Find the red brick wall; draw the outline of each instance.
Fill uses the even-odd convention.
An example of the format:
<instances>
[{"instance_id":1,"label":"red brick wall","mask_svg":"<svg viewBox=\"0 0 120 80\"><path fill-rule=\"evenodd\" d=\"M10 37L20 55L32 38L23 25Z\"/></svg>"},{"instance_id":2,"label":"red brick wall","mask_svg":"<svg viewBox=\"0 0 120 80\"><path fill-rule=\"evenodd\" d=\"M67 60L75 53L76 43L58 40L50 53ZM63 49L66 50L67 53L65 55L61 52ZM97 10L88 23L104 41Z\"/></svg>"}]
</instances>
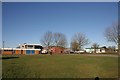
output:
<instances>
[{"instance_id":1,"label":"red brick wall","mask_svg":"<svg viewBox=\"0 0 120 80\"><path fill-rule=\"evenodd\" d=\"M4 51L3 54L12 54L12 51Z\"/></svg>"},{"instance_id":2,"label":"red brick wall","mask_svg":"<svg viewBox=\"0 0 120 80\"><path fill-rule=\"evenodd\" d=\"M64 53L64 48L60 47L52 47L51 50L52 53L57 53L55 54L60 53Z\"/></svg>"},{"instance_id":3,"label":"red brick wall","mask_svg":"<svg viewBox=\"0 0 120 80\"><path fill-rule=\"evenodd\" d=\"M15 54L21 54L21 50L15 50Z\"/></svg>"}]
</instances>

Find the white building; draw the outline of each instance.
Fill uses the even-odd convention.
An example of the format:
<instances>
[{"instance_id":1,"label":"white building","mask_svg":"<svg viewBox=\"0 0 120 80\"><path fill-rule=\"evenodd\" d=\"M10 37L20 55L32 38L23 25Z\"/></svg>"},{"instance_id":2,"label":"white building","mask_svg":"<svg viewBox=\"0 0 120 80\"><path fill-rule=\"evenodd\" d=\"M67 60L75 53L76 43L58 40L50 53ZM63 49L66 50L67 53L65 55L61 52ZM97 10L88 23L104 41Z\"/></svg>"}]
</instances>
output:
<instances>
[{"instance_id":1,"label":"white building","mask_svg":"<svg viewBox=\"0 0 120 80\"><path fill-rule=\"evenodd\" d=\"M93 48L85 48L85 51L88 53L94 53L95 51L95 49ZM97 48L96 51L96 53L105 53L105 51L106 53L105 48Z\"/></svg>"}]
</instances>

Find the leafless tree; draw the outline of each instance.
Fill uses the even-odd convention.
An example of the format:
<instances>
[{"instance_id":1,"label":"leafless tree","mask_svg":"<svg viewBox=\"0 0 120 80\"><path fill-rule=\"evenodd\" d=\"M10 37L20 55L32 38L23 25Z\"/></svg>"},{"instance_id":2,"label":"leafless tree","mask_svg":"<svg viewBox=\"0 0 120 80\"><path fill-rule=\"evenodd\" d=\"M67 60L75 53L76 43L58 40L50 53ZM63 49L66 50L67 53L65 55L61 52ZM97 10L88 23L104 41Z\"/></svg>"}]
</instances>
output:
<instances>
[{"instance_id":1,"label":"leafless tree","mask_svg":"<svg viewBox=\"0 0 120 80\"><path fill-rule=\"evenodd\" d=\"M40 41L43 46L47 47L48 52L49 52L50 46L55 46L53 45L57 46L60 46L65 48L67 45L67 40L65 35L61 33L57 32L55 33L53 33L49 31L45 33L44 34L41 39Z\"/></svg>"},{"instance_id":2,"label":"leafless tree","mask_svg":"<svg viewBox=\"0 0 120 80\"><path fill-rule=\"evenodd\" d=\"M99 44L97 43L93 43L92 47L90 47L94 49L94 53L96 53L96 51L99 47Z\"/></svg>"},{"instance_id":3,"label":"leafless tree","mask_svg":"<svg viewBox=\"0 0 120 80\"><path fill-rule=\"evenodd\" d=\"M79 46L78 49L81 50L83 46L88 44L89 42L89 41L85 34L79 32L79 33L74 34L74 37L73 35L72 40L73 40L77 41L75 42L78 43Z\"/></svg>"},{"instance_id":4,"label":"leafless tree","mask_svg":"<svg viewBox=\"0 0 120 80\"><path fill-rule=\"evenodd\" d=\"M118 25L116 24L112 24L112 26L106 28L105 33L105 37L106 37L108 41L113 42L117 44L118 44Z\"/></svg>"},{"instance_id":5,"label":"leafless tree","mask_svg":"<svg viewBox=\"0 0 120 80\"><path fill-rule=\"evenodd\" d=\"M79 50L78 47L79 49L79 45L76 40L72 40L71 45L70 45L72 50L75 51Z\"/></svg>"},{"instance_id":6,"label":"leafless tree","mask_svg":"<svg viewBox=\"0 0 120 80\"><path fill-rule=\"evenodd\" d=\"M66 37L63 33L57 32L55 33L54 34L54 40L55 46L57 46L66 47L67 45L67 41Z\"/></svg>"},{"instance_id":7,"label":"leafless tree","mask_svg":"<svg viewBox=\"0 0 120 80\"><path fill-rule=\"evenodd\" d=\"M53 33L49 31L45 33L44 34L41 39L40 41L42 45L48 48L48 52L51 45L52 47L53 43Z\"/></svg>"},{"instance_id":8,"label":"leafless tree","mask_svg":"<svg viewBox=\"0 0 120 80\"><path fill-rule=\"evenodd\" d=\"M120 52L120 29L117 23L112 24L109 28L108 26L105 31L105 35L106 39L110 42L114 42L117 46L118 44L119 54Z\"/></svg>"}]
</instances>

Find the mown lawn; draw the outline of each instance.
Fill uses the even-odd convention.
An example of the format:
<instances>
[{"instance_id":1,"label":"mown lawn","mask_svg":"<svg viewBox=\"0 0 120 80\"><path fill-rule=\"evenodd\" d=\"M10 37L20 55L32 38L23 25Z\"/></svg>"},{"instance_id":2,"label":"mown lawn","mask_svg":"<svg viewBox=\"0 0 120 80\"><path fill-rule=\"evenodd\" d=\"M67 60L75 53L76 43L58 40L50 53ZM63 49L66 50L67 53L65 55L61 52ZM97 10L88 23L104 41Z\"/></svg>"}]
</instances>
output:
<instances>
[{"instance_id":1,"label":"mown lawn","mask_svg":"<svg viewBox=\"0 0 120 80\"><path fill-rule=\"evenodd\" d=\"M3 55L2 66L2 74L3 78L95 78L97 76L101 78L117 78L118 76L118 57L106 56L91 56L73 55Z\"/></svg>"}]
</instances>

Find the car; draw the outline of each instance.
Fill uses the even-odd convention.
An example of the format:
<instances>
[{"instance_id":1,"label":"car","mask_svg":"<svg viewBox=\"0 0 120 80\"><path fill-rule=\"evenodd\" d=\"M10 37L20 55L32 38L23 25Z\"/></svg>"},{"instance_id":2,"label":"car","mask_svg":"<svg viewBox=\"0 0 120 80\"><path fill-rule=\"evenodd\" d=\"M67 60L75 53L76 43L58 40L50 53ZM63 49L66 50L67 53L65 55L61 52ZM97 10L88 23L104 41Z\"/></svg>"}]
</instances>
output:
<instances>
[{"instance_id":1,"label":"car","mask_svg":"<svg viewBox=\"0 0 120 80\"><path fill-rule=\"evenodd\" d=\"M42 54L47 54L48 53L47 50L42 50Z\"/></svg>"},{"instance_id":2,"label":"car","mask_svg":"<svg viewBox=\"0 0 120 80\"><path fill-rule=\"evenodd\" d=\"M70 53L74 53L74 51L70 51Z\"/></svg>"},{"instance_id":3,"label":"car","mask_svg":"<svg viewBox=\"0 0 120 80\"><path fill-rule=\"evenodd\" d=\"M75 51L75 53L84 53L86 51L82 50L80 51Z\"/></svg>"}]
</instances>

